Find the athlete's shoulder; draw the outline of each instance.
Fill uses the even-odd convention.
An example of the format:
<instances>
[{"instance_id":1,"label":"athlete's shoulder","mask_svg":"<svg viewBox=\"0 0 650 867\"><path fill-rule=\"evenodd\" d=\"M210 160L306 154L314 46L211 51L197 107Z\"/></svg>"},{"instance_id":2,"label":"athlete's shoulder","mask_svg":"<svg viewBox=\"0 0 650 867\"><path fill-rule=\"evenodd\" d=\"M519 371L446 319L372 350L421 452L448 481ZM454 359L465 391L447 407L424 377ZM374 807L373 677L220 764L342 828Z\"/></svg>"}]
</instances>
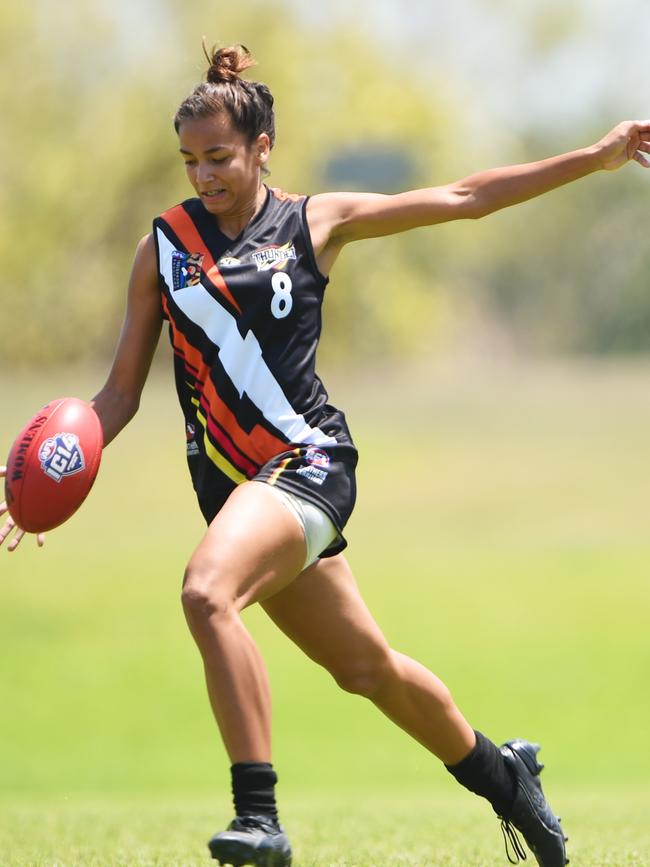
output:
<instances>
[{"instance_id":1,"label":"athlete's shoulder","mask_svg":"<svg viewBox=\"0 0 650 867\"><path fill-rule=\"evenodd\" d=\"M155 220L161 220L168 221L182 212L191 215L204 207L198 197L192 197L194 198L189 198L163 211Z\"/></svg>"},{"instance_id":2,"label":"athlete's shoulder","mask_svg":"<svg viewBox=\"0 0 650 867\"><path fill-rule=\"evenodd\" d=\"M287 202L297 203L302 202L308 197L305 194L289 193L277 187L269 187L269 189L272 199L282 203Z\"/></svg>"}]
</instances>

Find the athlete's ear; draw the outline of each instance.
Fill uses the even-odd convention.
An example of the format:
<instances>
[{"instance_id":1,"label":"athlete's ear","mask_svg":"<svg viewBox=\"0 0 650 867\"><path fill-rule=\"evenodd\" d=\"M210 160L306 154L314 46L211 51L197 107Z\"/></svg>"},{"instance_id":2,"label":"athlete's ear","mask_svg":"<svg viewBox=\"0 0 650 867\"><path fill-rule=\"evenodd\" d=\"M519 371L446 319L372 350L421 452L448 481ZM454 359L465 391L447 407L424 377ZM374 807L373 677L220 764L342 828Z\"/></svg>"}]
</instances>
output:
<instances>
[{"instance_id":1,"label":"athlete's ear","mask_svg":"<svg viewBox=\"0 0 650 867\"><path fill-rule=\"evenodd\" d=\"M270 139L267 133L261 133L254 142L254 147L259 166L265 166L268 161L270 153Z\"/></svg>"}]
</instances>

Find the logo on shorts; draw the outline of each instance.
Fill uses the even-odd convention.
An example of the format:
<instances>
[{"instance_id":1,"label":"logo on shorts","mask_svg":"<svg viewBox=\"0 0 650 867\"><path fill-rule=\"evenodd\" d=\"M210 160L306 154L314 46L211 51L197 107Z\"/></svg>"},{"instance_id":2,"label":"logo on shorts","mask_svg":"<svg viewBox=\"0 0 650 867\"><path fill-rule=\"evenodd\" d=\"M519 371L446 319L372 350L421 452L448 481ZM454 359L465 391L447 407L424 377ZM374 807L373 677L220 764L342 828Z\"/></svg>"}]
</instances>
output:
<instances>
[{"instance_id":1,"label":"logo on shorts","mask_svg":"<svg viewBox=\"0 0 650 867\"><path fill-rule=\"evenodd\" d=\"M312 465L304 467L300 467L296 472L300 475L303 476L308 480L320 486L327 479L328 473Z\"/></svg>"},{"instance_id":2,"label":"logo on shorts","mask_svg":"<svg viewBox=\"0 0 650 867\"><path fill-rule=\"evenodd\" d=\"M199 454L199 447L195 440L196 432L196 428L194 424L188 423L186 425L187 455L189 456Z\"/></svg>"},{"instance_id":3,"label":"logo on shorts","mask_svg":"<svg viewBox=\"0 0 650 867\"><path fill-rule=\"evenodd\" d=\"M85 467L84 455L80 446L78 436L72 433L61 432L43 442L39 450L39 459L44 473L58 483L65 477L81 472Z\"/></svg>"},{"instance_id":4,"label":"logo on shorts","mask_svg":"<svg viewBox=\"0 0 650 867\"><path fill-rule=\"evenodd\" d=\"M310 464L321 467L329 467L330 463L330 457L321 449L314 447L309 447L305 454L305 460Z\"/></svg>"},{"instance_id":5,"label":"logo on shorts","mask_svg":"<svg viewBox=\"0 0 650 867\"><path fill-rule=\"evenodd\" d=\"M187 253L182 251L174 250L172 253L172 267L173 291L200 284L201 271L204 255L200 253Z\"/></svg>"},{"instance_id":6,"label":"logo on shorts","mask_svg":"<svg viewBox=\"0 0 650 867\"><path fill-rule=\"evenodd\" d=\"M272 269L281 269L285 268L289 261L297 258L294 244L291 241L282 246L276 245L272 245L259 249L251 254L252 258L255 262L259 271L264 271Z\"/></svg>"}]
</instances>

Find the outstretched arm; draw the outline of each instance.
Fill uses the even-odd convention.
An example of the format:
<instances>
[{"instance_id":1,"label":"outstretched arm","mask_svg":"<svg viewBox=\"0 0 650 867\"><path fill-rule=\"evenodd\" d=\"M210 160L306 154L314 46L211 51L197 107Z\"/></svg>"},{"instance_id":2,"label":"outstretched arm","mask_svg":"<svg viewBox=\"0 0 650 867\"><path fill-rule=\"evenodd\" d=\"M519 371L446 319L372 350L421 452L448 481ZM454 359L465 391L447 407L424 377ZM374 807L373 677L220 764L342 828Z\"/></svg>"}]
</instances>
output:
<instances>
[{"instance_id":1,"label":"outstretched arm","mask_svg":"<svg viewBox=\"0 0 650 867\"><path fill-rule=\"evenodd\" d=\"M480 172L448 185L410 191L395 195L335 193L314 196L308 203L308 218L314 246L324 271L328 269L343 245L352 241L392 234L423 226L459 219L475 219L535 197L599 170L615 170L632 159L648 169L650 162L644 154L650 153L650 121L628 121L620 124L595 145L536 162L493 169Z\"/></svg>"}]
</instances>

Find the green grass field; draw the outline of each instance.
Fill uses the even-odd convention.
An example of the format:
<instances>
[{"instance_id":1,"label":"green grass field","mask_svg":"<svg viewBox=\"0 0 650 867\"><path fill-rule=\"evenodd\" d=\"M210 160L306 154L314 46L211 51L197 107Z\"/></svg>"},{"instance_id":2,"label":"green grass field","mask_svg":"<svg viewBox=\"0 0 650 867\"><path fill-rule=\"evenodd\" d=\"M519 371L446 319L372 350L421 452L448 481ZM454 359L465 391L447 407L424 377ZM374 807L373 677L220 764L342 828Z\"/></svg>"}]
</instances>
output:
<instances>
[{"instance_id":1,"label":"green grass field","mask_svg":"<svg viewBox=\"0 0 650 867\"><path fill-rule=\"evenodd\" d=\"M404 791L398 784L391 790L361 796L347 788L325 796L312 791L307 798L287 798L284 810L288 820L297 867L472 867L497 867L507 865L498 824L482 803L458 793ZM206 829L216 830L215 813L206 800L178 799L163 801L152 798L136 800L124 796L119 800L49 801L47 805L12 806L4 811L0 842L5 867L78 867L125 867L197 867L213 863L206 856ZM650 800L646 791L614 788L600 794L561 789L564 813L572 825L571 863L591 867L644 867L649 863L650 837L647 819Z\"/></svg>"},{"instance_id":2,"label":"green grass field","mask_svg":"<svg viewBox=\"0 0 650 867\"><path fill-rule=\"evenodd\" d=\"M470 722L497 741L519 735L542 741L546 788L569 833L572 865L650 865L650 752L647 748L650 582L649 364L538 365L380 370L360 381L329 376L331 398L344 407L361 451L359 504L349 527L349 558L367 599L393 645L423 661L448 683ZM14 556L0 551L0 865L190 865L206 863L204 840L230 817L227 764L208 711L199 659L185 626L178 599L183 567L203 528L185 472L183 426L169 377L157 373L147 387L140 415L107 452L95 489L79 514L50 536L41 552L28 539ZM361 700L341 692L255 610L245 615L267 658L274 693L275 749L282 816L295 845L297 867L414 865L497 865L505 862L498 824L487 806L460 790L438 763ZM0 454L32 411L61 393L91 396L102 378L63 370L56 374L6 376L1 384Z\"/></svg>"}]
</instances>

